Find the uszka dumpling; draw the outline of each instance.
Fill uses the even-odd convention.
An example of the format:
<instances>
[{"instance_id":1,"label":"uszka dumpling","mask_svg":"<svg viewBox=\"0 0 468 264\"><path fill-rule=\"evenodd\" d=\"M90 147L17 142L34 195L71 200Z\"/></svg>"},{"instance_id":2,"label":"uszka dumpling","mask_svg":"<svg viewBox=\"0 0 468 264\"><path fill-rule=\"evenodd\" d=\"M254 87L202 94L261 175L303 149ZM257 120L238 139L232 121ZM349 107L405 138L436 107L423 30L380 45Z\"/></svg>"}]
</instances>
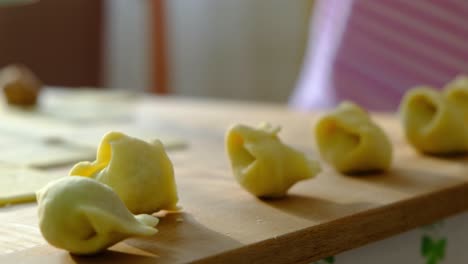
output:
<instances>
[{"instance_id":1,"label":"uszka dumpling","mask_svg":"<svg viewBox=\"0 0 468 264\"><path fill-rule=\"evenodd\" d=\"M278 137L279 127L273 127L268 124L262 124L257 128L253 128L243 125L238 124L231 127L226 134L226 146L228 155L230 160L234 175L239 184L249 192L258 197L280 197L284 196L289 188L298 181L308 179L316 175L321 170L318 162L311 160L304 154L282 143Z\"/></svg>"},{"instance_id":2,"label":"uszka dumpling","mask_svg":"<svg viewBox=\"0 0 468 264\"><path fill-rule=\"evenodd\" d=\"M406 137L409 142L418 150L424 153L433 154L451 154L465 152L468 150L468 134L466 121L467 109L468 105L466 99L468 94L465 88L461 87L459 83L454 82L445 89L443 93L429 87L417 87L410 90L405 94L400 107L400 113Z\"/></svg>"},{"instance_id":3,"label":"uszka dumpling","mask_svg":"<svg viewBox=\"0 0 468 264\"><path fill-rule=\"evenodd\" d=\"M91 177L113 188L113 189L123 201L129 210L134 214L145 213L152 213L163 209L168 210L173 210L177 209L176 204L178 200L174 175L173 165L166 153L162 143L158 140L148 142L117 132L110 132L103 137L97 152L97 159L93 162L81 162L75 165L68 174L72 176L80 176Z\"/></svg>"},{"instance_id":4,"label":"uszka dumpling","mask_svg":"<svg viewBox=\"0 0 468 264\"><path fill-rule=\"evenodd\" d=\"M457 113L462 115L462 122L465 128L468 129L468 76L459 76L449 83L443 88L443 92L445 97L448 104L452 105Z\"/></svg>"},{"instance_id":5,"label":"uszka dumpling","mask_svg":"<svg viewBox=\"0 0 468 264\"><path fill-rule=\"evenodd\" d=\"M95 180L83 177L64 177L58 180L51 182L37 192L39 224L40 230L45 239L53 246L64 249L75 254L85 255L97 253L128 237L135 236L150 236L157 233L157 229L153 228L158 224L158 218L148 215L141 215L135 216L128 210L120 199L111 188Z\"/></svg>"},{"instance_id":6,"label":"uszka dumpling","mask_svg":"<svg viewBox=\"0 0 468 264\"><path fill-rule=\"evenodd\" d=\"M388 138L382 129L372 121L368 113L354 103L348 102L343 102L333 111L323 116L316 125L315 130L315 138L322 158L334 167L338 171L344 173L356 173L387 170L390 167L392 159L392 146Z\"/></svg>"}]
</instances>

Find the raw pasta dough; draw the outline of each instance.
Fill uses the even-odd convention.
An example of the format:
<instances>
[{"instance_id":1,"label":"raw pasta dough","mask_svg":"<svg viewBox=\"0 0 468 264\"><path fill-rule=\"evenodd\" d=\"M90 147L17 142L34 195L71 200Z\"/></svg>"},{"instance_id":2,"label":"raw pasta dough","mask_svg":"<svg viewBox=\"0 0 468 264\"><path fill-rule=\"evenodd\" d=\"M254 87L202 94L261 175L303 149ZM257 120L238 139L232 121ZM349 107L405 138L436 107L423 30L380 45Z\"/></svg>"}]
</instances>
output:
<instances>
[{"instance_id":1,"label":"raw pasta dough","mask_svg":"<svg viewBox=\"0 0 468 264\"><path fill-rule=\"evenodd\" d=\"M178 200L172 163L168 157L162 144L159 140L154 140L150 143L126 135L118 132L109 132L102 140L97 152L97 159L93 162L81 162L75 165L71 170L69 175L91 177L99 181L112 187L132 213L152 213L162 209L173 210L177 209L176 204Z\"/></svg>"},{"instance_id":2,"label":"raw pasta dough","mask_svg":"<svg viewBox=\"0 0 468 264\"><path fill-rule=\"evenodd\" d=\"M262 124L257 128L253 128L238 124L229 129L226 136L226 145L227 151L236 180L249 192L258 197L280 197L284 196L289 188L298 181L307 179L316 175L320 170L320 165L315 161L309 159L302 153L282 143L277 135L280 130L280 127L273 127L268 124Z\"/></svg>"},{"instance_id":3,"label":"raw pasta dough","mask_svg":"<svg viewBox=\"0 0 468 264\"><path fill-rule=\"evenodd\" d=\"M153 228L158 224L158 219L149 215L143 215L135 216L130 213L123 203L111 188L95 180L83 177L64 177L64 178L51 182L37 193L39 224L40 230L45 239L53 246L67 250L75 254L94 254L130 236L150 236L157 233L157 229Z\"/></svg>"},{"instance_id":4,"label":"raw pasta dough","mask_svg":"<svg viewBox=\"0 0 468 264\"><path fill-rule=\"evenodd\" d=\"M10 204L25 202L30 202L36 200L35 192L46 185L49 182L64 176L55 174L45 173L35 170L22 167L17 167L4 165L0 165L0 206Z\"/></svg>"},{"instance_id":5,"label":"raw pasta dough","mask_svg":"<svg viewBox=\"0 0 468 264\"><path fill-rule=\"evenodd\" d=\"M48 168L67 164L71 164L84 159L89 159L95 156L95 151L91 148L70 144L58 138L42 139L17 136L14 132L6 133L0 132L0 145L3 149L0 153L0 161L5 163L12 164L19 166L25 166L37 168Z\"/></svg>"},{"instance_id":6,"label":"raw pasta dough","mask_svg":"<svg viewBox=\"0 0 468 264\"><path fill-rule=\"evenodd\" d=\"M106 134L109 130L109 124L97 124L85 129L78 129L74 130L69 133L63 133L62 137L68 142L72 142L79 145L94 149L93 157L95 154L96 148L99 144L103 134ZM150 131L143 129L130 125L113 125L112 127L116 130L127 135L131 135L134 137L150 142L156 140L154 131ZM188 142L182 139L168 135L161 135L163 136L158 136L157 140L160 140L163 144L167 152L168 151L172 151L184 149L188 147Z\"/></svg>"},{"instance_id":7,"label":"raw pasta dough","mask_svg":"<svg viewBox=\"0 0 468 264\"><path fill-rule=\"evenodd\" d=\"M452 81L447 84L443 89L444 95L448 104L452 105L456 112L460 115L462 120L460 121L463 125L463 130L468 130L468 76L459 76ZM463 150L468 151L468 133L465 133L465 145L467 148Z\"/></svg>"},{"instance_id":8,"label":"raw pasta dough","mask_svg":"<svg viewBox=\"0 0 468 264\"><path fill-rule=\"evenodd\" d=\"M385 170L390 167L392 158L392 145L382 129L373 122L367 112L355 104L350 102L343 102L332 112L322 117L316 124L315 133L316 140L321 156L337 170L343 173L355 173L372 171Z\"/></svg>"},{"instance_id":9,"label":"raw pasta dough","mask_svg":"<svg viewBox=\"0 0 468 264\"><path fill-rule=\"evenodd\" d=\"M424 153L433 154L450 154L468 152L468 92L467 80L464 78L459 78L447 85L442 93L430 87L417 87L412 89L405 94L400 107L400 112L405 133L407 139L415 148Z\"/></svg>"}]
</instances>

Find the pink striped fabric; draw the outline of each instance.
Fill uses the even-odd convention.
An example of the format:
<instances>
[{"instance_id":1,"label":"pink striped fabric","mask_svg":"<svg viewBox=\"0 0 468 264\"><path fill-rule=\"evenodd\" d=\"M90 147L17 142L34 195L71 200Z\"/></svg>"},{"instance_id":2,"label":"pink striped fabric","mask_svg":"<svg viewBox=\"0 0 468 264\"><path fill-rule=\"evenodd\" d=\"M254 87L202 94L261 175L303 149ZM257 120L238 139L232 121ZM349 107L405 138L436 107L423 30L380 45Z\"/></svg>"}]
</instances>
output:
<instances>
[{"instance_id":1,"label":"pink striped fabric","mask_svg":"<svg viewBox=\"0 0 468 264\"><path fill-rule=\"evenodd\" d=\"M298 86L291 98L291 105L304 109L311 109L332 107L343 100L352 100L370 110L385 111L392 111L396 109L405 91L415 85L426 84L439 88L459 74L468 74L468 0L318 0L313 17L308 51Z\"/></svg>"}]
</instances>

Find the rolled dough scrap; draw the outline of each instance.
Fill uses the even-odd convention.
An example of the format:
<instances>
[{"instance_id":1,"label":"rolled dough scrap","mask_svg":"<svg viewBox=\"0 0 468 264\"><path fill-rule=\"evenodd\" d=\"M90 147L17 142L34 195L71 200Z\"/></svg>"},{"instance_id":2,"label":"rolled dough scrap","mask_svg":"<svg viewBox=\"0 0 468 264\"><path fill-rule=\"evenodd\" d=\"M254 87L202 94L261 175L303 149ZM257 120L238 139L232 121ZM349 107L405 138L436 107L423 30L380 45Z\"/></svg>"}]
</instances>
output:
<instances>
[{"instance_id":1,"label":"rolled dough scrap","mask_svg":"<svg viewBox=\"0 0 468 264\"><path fill-rule=\"evenodd\" d=\"M129 136L119 132L109 132L103 138L99 146L97 153L97 159L93 162L81 162L75 165L68 174L72 176L81 176L94 178L99 181L112 187L132 213L153 213L163 209L171 210L177 208L176 206L178 199L174 175L173 165L166 153L163 145L159 140L155 140L148 142Z\"/></svg>"},{"instance_id":2,"label":"rolled dough scrap","mask_svg":"<svg viewBox=\"0 0 468 264\"><path fill-rule=\"evenodd\" d=\"M258 197L283 197L291 186L299 181L311 178L321 171L319 163L310 159L304 154L282 143L277 135L280 130L280 127L273 127L269 124L265 123L256 128L253 128L243 125L238 124L233 126L227 131L225 143L228 155L234 175L238 183L249 192Z\"/></svg>"},{"instance_id":3,"label":"rolled dough scrap","mask_svg":"<svg viewBox=\"0 0 468 264\"><path fill-rule=\"evenodd\" d=\"M120 132L143 140L149 142L156 140L160 140L163 144L166 150L180 150L185 149L188 145L187 141L173 136L168 135L163 132L153 131L130 125L109 125L105 124L103 125L95 125L91 127L87 127L86 129L77 129L67 134L64 134L63 137L66 141L74 143L81 146L89 147L95 149L99 144L102 138L102 136L112 130Z\"/></svg>"},{"instance_id":4,"label":"rolled dough scrap","mask_svg":"<svg viewBox=\"0 0 468 264\"><path fill-rule=\"evenodd\" d=\"M2 150L0 153L0 162L22 166L26 166L38 168L47 168L67 164L71 164L84 159L89 159L95 157L95 151L93 148L71 144L60 139L61 138L52 137L40 139L36 138L26 138L21 136L17 136L12 133L2 133L0 130L0 146Z\"/></svg>"},{"instance_id":5,"label":"rolled dough scrap","mask_svg":"<svg viewBox=\"0 0 468 264\"><path fill-rule=\"evenodd\" d=\"M63 175L42 172L37 170L21 167L17 167L5 165L0 165L0 206L11 204L26 202L31 202L36 200L35 192L46 185L46 184L63 176Z\"/></svg>"},{"instance_id":6,"label":"rolled dough scrap","mask_svg":"<svg viewBox=\"0 0 468 264\"><path fill-rule=\"evenodd\" d=\"M0 111L0 117L4 122L0 122L0 145L4 151L0 155L0 161L4 161L17 164L43 168L66 164L73 163L83 160L89 160L95 158L96 148L103 135L113 128L146 140L151 142L159 132L145 130L129 125L113 125L105 124L89 126L83 126L77 127L70 124L60 124L49 119L45 118L40 118L36 115L30 115L22 111L16 111L13 115L12 111L4 112ZM157 136L163 143L167 150L183 150L188 146L187 142L178 138L163 135L162 137ZM59 140L61 144L51 144L51 138ZM12 149L13 157L10 152L4 149ZM21 159L16 158L20 155Z\"/></svg>"},{"instance_id":7,"label":"rolled dough scrap","mask_svg":"<svg viewBox=\"0 0 468 264\"><path fill-rule=\"evenodd\" d=\"M80 125L94 123L128 121L134 119L134 114L135 104L142 96L138 93L121 90L115 90L80 87L79 89L71 89L47 87L41 96L41 104L32 114L65 123ZM102 109L112 109L112 111L102 111Z\"/></svg>"},{"instance_id":8,"label":"rolled dough scrap","mask_svg":"<svg viewBox=\"0 0 468 264\"><path fill-rule=\"evenodd\" d=\"M133 216L118 196L110 187L95 180L83 177L64 177L48 184L37 193L39 224L40 231L46 240L53 246L67 250L75 254L85 255L97 253L130 236L150 236L157 233L157 229L153 228L158 224L158 218L148 215Z\"/></svg>"},{"instance_id":9,"label":"rolled dough scrap","mask_svg":"<svg viewBox=\"0 0 468 264\"><path fill-rule=\"evenodd\" d=\"M38 111L13 108L0 108L0 118L2 121L0 124L0 131L6 133L10 133L27 138L42 138L50 136L60 136L69 134L77 129L77 127L64 122L60 120L55 120L39 113Z\"/></svg>"}]
</instances>

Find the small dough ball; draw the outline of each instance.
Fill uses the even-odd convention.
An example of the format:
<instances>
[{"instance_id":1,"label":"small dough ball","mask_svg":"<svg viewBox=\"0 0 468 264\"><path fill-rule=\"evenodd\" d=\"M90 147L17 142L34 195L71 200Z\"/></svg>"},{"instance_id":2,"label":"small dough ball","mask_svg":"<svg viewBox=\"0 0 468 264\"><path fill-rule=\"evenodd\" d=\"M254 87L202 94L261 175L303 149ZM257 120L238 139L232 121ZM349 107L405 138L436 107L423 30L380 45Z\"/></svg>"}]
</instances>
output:
<instances>
[{"instance_id":1,"label":"small dough ball","mask_svg":"<svg viewBox=\"0 0 468 264\"><path fill-rule=\"evenodd\" d=\"M177 210L176 206L178 199L174 175L173 165L166 153L164 146L159 140L154 140L150 143L118 132L110 132L103 137L98 149L96 162L81 162L75 165L68 174L72 176L78 176L91 177L113 188L131 212L135 214L144 213L153 213L163 209L168 210Z\"/></svg>"},{"instance_id":2,"label":"small dough ball","mask_svg":"<svg viewBox=\"0 0 468 264\"><path fill-rule=\"evenodd\" d=\"M435 89L428 87L417 87L408 91L401 102L400 111L402 122L406 137L409 143L418 150L424 153L442 155L466 152L468 149L467 132L467 126L464 120L464 115L462 98L454 95L460 93L459 89L448 90L445 96Z\"/></svg>"},{"instance_id":3,"label":"small dough ball","mask_svg":"<svg viewBox=\"0 0 468 264\"><path fill-rule=\"evenodd\" d=\"M317 162L310 159L304 154L282 143L277 135L280 129L265 123L256 128L252 128L247 126L238 124L233 126L227 131L226 138L226 147L234 175L239 184L249 192L258 197L280 197L285 196L289 188L297 182L303 180L311 178L321 171L320 166Z\"/></svg>"},{"instance_id":4,"label":"small dough ball","mask_svg":"<svg viewBox=\"0 0 468 264\"><path fill-rule=\"evenodd\" d=\"M1 70L0 75L0 85L7 100L8 104L22 106L32 106L37 104L38 97L42 86L41 82L29 69L24 66L20 65L12 65L6 67Z\"/></svg>"},{"instance_id":5,"label":"small dough ball","mask_svg":"<svg viewBox=\"0 0 468 264\"><path fill-rule=\"evenodd\" d=\"M97 253L130 236L150 236L157 233L157 229L153 228L158 224L158 219L149 215L134 216L128 210L120 199L111 188L95 180L83 177L65 177L49 183L44 188L37 192L39 223L40 230L45 239L53 246L64 249L74 254L86 255Z\"/></svg>"},{"instance_id":6,"label":"small dough ball","mask_svg":"<svg viewBox=\"0 0 468 264\"><path fill-rule=\"evenodd\" d=\"M344 173L358 173L387 170L390 167L392 159L392 146L390 141L382 129L376 124L371 119L367 112L355 104L350 102L343 102L333 111L323 116L316 125L315 130L316 141L322 158L334 167L338 171Z\"/></svg>"}]
</instances>

